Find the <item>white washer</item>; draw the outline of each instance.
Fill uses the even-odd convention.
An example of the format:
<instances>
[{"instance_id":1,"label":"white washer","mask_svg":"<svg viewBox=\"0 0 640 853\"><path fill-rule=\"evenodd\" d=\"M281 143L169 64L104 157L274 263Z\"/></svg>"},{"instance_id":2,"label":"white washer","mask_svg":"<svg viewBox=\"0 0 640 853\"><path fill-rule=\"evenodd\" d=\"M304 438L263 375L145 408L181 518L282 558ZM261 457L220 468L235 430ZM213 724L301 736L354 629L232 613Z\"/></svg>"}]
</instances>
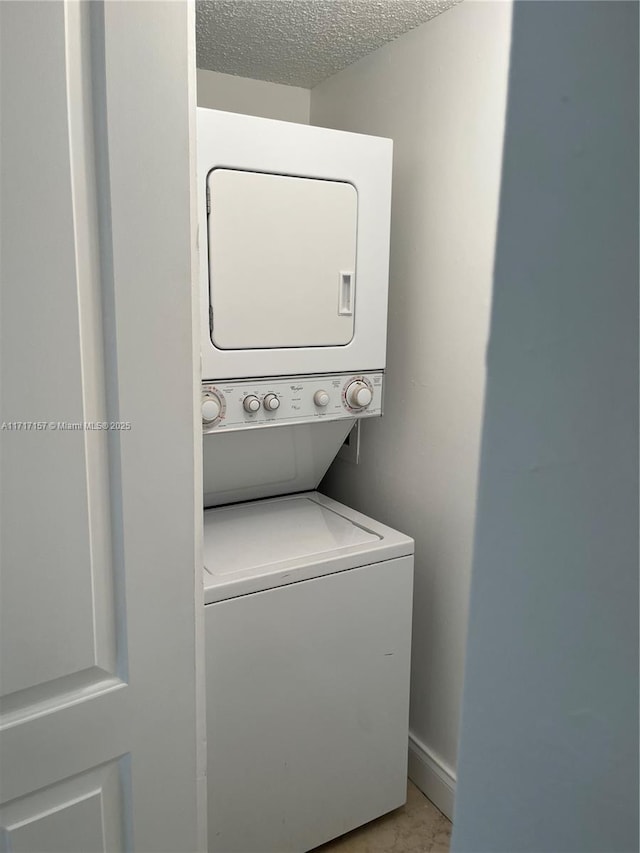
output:
<instances>
[{"instance_id":1,"label":"white washer","mask_svg":"<svg viewBox=\"0 0 640 853\"><path fill-rule=\"evenodd\" d=\"M205 614L207 670L208 810L209 853L303 853L405 803L406 794L411 612L414 540L315 492L210 509L205 512Z\"/></svg>"}]
</instances>

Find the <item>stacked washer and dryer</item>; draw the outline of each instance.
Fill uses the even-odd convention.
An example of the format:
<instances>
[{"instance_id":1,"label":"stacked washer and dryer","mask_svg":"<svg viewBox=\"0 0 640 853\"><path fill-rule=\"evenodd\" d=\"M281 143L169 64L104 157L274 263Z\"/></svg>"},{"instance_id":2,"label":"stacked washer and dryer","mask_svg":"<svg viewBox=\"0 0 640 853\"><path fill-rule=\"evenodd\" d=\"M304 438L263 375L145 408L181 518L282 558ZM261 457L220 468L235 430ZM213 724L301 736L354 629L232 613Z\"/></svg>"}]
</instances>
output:
<instances>
[{"instance_id":1,"label":"stacked washer and dryer","mask_svg":"<svg viewBox=\"0 0 640 853\"><path fill-rule=\"evenodd\" d=\"M198 188L202 323L202 380L209 853L303 853L403 804L406 795L413 540L314 491L357 419L382 416L385 363L392 149L391 140L204 109L198 109Z\"/></svg>"}]
</instances>

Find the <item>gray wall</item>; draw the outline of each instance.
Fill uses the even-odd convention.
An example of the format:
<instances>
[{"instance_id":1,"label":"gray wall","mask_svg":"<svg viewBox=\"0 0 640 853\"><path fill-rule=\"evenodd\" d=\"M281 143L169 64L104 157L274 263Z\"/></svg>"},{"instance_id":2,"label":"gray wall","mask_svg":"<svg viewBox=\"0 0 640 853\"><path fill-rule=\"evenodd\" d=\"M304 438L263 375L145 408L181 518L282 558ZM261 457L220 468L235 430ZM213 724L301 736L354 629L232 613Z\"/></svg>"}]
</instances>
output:
<instances>
[{"instance_id":1,"label":"gray wall","mask_svg":"<svg viewBox=\"0 0 640 853\"><path fill-rule=\"evenodd\" d=\"M463 670L484 385L484 361L488 332L507 88L511 11L510 2L463 3L401 37L315 87L311 93L311 123L393 138L394 156L387 373L384 418L363 423L360 466L337 459L321 487L324 492L413 536L416 541L410 768L411 776L446 813L452 811Z\"/></svg>"},{"instance_id":2,"label":"gray wall","mask_svg":"<svg viewBox=\"0 0 640 853\"><path fill-rule=\"evenodd\" d=\"M638 851L638 418L637 331L638 303L638 5L629 3L517 3L515 7L508 109L482 451L453 848L456 853Z\"/></svg>"},{"instance_id":3,"label":"gray wall","mask_svg":"<svg viewBox=\"0 0 640 853\"><path fill-rule=\"evenodd\" d=\"M309 124L310 98L310 90L299 87L285 85L215 72L203 69L197 69L197 100L199 106L209 108L305 124Z\"/></svg>"}]
</instances>

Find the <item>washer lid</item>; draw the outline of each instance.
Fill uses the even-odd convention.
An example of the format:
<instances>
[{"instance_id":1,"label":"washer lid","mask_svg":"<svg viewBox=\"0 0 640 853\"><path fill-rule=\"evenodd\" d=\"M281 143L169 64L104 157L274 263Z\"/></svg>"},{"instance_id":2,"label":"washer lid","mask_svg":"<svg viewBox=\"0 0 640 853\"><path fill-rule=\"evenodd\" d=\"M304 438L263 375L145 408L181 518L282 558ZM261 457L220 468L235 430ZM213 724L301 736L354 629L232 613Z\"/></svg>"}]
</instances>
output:
<instances>
[{"instance_id":1,"label":"washer lid","mask_svg":"<svg viewBox=\"0 0 640 853\"><path fill-rule=\"evenodd\" d=\"M261 501L204 513L205 568L214 575L230 574L301 558L309 560L327 552L381 540L380 536L354 523L338 513L306 496L283 501Z\"/></svg>"},{"instance_id":2,"label":"washer lid","mask_svg":"<svg viewBox=\"0 0 640 853\"><path fill-rule=\"evenodd\" d=\"M205 599L207 603L356 567L413 553L412 540L313 491L302 495L258 501L204 511Z\"/></svg>"}]
</instances>

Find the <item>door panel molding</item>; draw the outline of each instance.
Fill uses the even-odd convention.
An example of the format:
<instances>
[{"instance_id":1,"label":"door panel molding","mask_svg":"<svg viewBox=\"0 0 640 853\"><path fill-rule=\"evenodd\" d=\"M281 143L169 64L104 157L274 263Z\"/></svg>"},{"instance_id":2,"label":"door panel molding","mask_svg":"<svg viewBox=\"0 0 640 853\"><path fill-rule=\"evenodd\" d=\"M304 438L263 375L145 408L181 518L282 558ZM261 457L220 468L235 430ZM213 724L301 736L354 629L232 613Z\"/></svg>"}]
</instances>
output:
<instances>
[{"instance_id":1,"label":"door panel molding","mask_svg":"<svg viewBox=\"0 0 640 853\"><path fill-rule=\"evenodd\" d=\"M62 709L75 702L84 701L89 698L125 685L127 683L98 667L91 667L83 671L34 686L3 697L0 701L0 731L43 714Z\"/></svg>"},{"instance_id":2,"label":"door panel molding","mask_svg":"<svg viewBox=\"0 0 640 853\"><path fill-rule=\"evenodd\" d=\"M6 495L3 503L2 596L2 692L15 713L20 705L29 717L28 699L40 702L43 684L48 694L93 667L110 677L127 670L122 627L124 608L115 606L110 502L108 430L85 428L110 422L106 408L100 274L98 260L99 239L94 158L89 24L87 11L78 3L54 4L42 11L51 37L43 60L52 64L47 81L48 105L42 119L49 131L41 134L30 128L21 99L2 98L8 125L16 130L5 134L13 177L7 180L8 198L3 225L8 244L3 265L4 360L10 365L3 375L2 422L41 422L44 430L4 430L2 470ZM19 237L28 232L41 242L40 251L25 259ZM42 27L34 18L39 6L21 15L24 29ZM31 147L29 160L10 148L14 138ZM36 280L37 298L25 291L22 281L31 274ZM38 199L37 205L21 203L24 196ZM40 159L47 164L47 172L34 167ZM22 371L10 370L13 363L21 363ZM59 531L74 530L62 538Z\"/></svg>"},{"instance_id":3,"label":"door panel molding","mask_svg":"<svg viewBox=\"0 0 640 853\"><path fill-rule=\"evenodd\" d=\"M125 840L130 834L130 818L124 805L123 778L130 774L129 756L127 755L69 779L62 780L46 788L9 802L0 808L0 837L4 848L11 853L32 853L43 849L68 853L120 853L125 850Z\"/></svg>"}]
</instances>

